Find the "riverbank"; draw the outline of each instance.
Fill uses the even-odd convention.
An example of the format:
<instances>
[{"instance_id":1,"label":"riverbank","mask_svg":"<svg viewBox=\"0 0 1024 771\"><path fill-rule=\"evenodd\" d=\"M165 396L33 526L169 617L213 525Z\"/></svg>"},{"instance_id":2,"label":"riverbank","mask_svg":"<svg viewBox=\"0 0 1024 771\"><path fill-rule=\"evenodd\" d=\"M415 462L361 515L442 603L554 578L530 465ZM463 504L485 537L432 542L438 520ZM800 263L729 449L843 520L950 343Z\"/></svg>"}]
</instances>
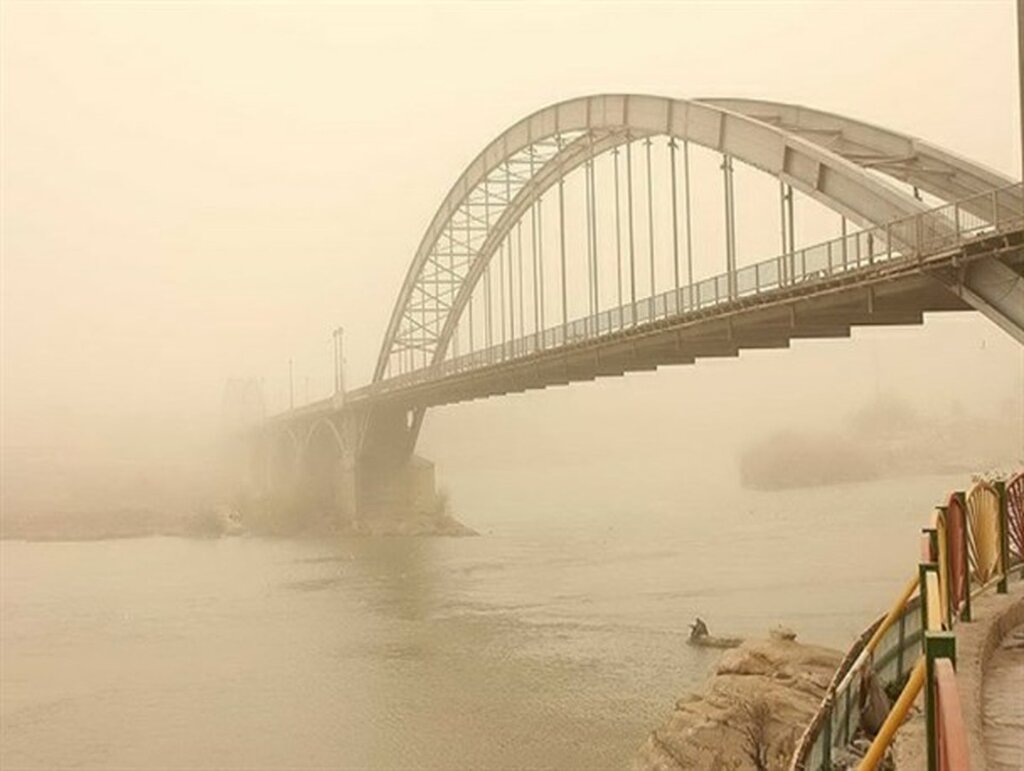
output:
<instances>
[{"instance_id":1,"label":"riverbank","mask_svg":"<svg viewBox=\"0 0 1024 771\"><path fill-rule=\"evenodd\" d=\"M670 716L648 736L636 754L631 767L635 771L675 771L679 769L786 768L799 737L816 710L835 670L842 660L842 653L829 648L797 642L793 633L777 629L766 639L746 641L737 648L723 653L709 679L700 691L688 694L677 700Z\"/></svg>"},{"instance_id":2,"label":"riverbank","mask_svg":"<svg viewBox=\"0 0 1024 771\"><path fill-rule=\"evenodd\" d=\"M189 517L179 513L147 508L130 508L126 507L85 511L35 511L31 513L5 513L0 522L0 540L45 541L91 541L162 536L185 536L190 534Z\"/></svg>"},{"instance_id":3,"label":"riverbank","mask_svg":"<svg viewBox=\"0 0 1024 771\"><path fill-rule=\"evenodd\" d=\"M82 512L45 512L36 514L6 515L0 521L0 540L17 540L37 542L66 542L111 540L162 536L208 538L250 535L283 537L311 535L330 536L468 536L478 533L446 512L418 513L402 516L382 516L353 521L339 521L326 517L300 522L287 522L247 517L226 506L212 506L185 514L145 508L124 508Z\"/></svg>"}]
</instances>

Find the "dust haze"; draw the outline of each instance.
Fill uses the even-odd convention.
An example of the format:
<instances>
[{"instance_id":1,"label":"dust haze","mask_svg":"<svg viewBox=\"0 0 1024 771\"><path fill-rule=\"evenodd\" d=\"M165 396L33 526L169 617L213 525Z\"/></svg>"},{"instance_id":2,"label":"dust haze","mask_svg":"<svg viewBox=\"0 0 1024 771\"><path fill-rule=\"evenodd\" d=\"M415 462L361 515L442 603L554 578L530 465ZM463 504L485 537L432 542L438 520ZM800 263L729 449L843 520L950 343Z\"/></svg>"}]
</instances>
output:
<instances>
[{"instance_id":1,"label":"dust haze","mask_svg":"<svg viewBox=\"0 0 1024 771\"><path fill-rule=\"evenodd\" d=\"M560 98L595 92L645 92L683 96L760 96L818 106L925 137L1014 177L1020 169L1012 3L942 4L921 15L914 4L785 6L743 14L730 6L653 4L638 12L622 5L212 5L9 3L3 6L3 515L165 505L192 506L213 493L223 384L229 377L261 377L271 413L288 406L288 360L293 358L295 401L322 397L331 387L330 329L345 325L348 382L368 382L391 307L422 231L451 182L481 146L520 116ZM989 460L1008 462L1022 454L1022 354L1005 335L975 314L930 316L923 328L856 330L852 340L794 343L792 350L742 354L741 361L714 362L434 411L428 418L422 444L457 499L459 477L475 464L532 468L671 453L688 479L736 479L738 451L775 430L832 429L880 395L907 400L923 420L956 414L1010 418L1015 439L995 438ZM770 210L740 212L740 232L776 227ZM776 241L761 238L740 260L772 255ZM623 480L642 496L643 478Z\"/></svg>"},{"instance_id":2,"label":"dust haze","mask_svg":"<svg viewBox=\"0 0 1024 771\"><path fill-rule=\"evenodd\" d=\"M1017 469L1024 460L1024 349L978 312L930 313L920 326L855 327L849 339L794 339L786 350L743 350L739 355L429 409L411 460L406 413L390 404L372 433L356 398L307 431L308 467L300 473L294 434L278 474L272 430L254 440L253 508L267 517L262 530L230 507L229 456L241 443L226 398L230 383L259 384L267 416L331 396L336 377L332 331L343 326L346 386L369 384L405 274L440 203L478 151L523 117L554 103L591 94L649 94L690 99L736 97L802 104L919 137L1014 179L1021 179L1020 85L1014 2L38 2L3 0L0 15L0 762L6 768L554 768L665 767L658 725L686 714L706 727L717 700L673 710L683 691L701 684L723 648L743 645L735 671L787 705L774 716L808 725L837 666L846 650L917 572L920 528L939 496L969 484L972 474ZM729 179L737 185L735 255L740 268L780 254L780 181L737 161L736 170L692 141L694 275L697 281L725 270ZM433 530L373 532L362 515L357 466L379 501L430 499ZM807 196L795 196L796 248L832 239L851 223ZM670 238L639 222L639 285L671 275ZM723 757L745 749L736 725L768 728L773 714L753 700L711 732ZM666 211L669 143L647 146L648 211ZM593 298L584 280L568 282L561 309L572 320ZM274 520L275 486L314 513ZM611 220L606 199L594 206L594 236L609 251ZM794 669L761 666L780 649L810 651ZM380 451L355 458L352 447L368 435ZM564 183L572 206L585 199L578 178ZM577 271L585 238L569 244ZM335 529L308 526L311 517L332 518Z\"/></svg>"}]
</instances>

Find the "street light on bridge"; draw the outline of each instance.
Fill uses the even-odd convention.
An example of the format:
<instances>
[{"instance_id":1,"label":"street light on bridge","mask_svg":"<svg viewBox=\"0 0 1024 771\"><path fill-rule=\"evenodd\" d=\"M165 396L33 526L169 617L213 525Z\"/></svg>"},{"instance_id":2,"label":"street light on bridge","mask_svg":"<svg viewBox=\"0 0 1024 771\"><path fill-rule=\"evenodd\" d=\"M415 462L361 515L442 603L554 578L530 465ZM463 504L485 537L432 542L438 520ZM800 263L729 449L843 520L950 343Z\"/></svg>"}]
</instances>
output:
<instances>
[{"instance_id":1,"label":"street light on bridge","mask_svg":"<svg viewBox=\"0 0 1024 771\"><path fill-rule=\"evenodd\" d=\"M334 375L334 396L343 396L344 392L344 368L343 345L343 327L338 326L333 332Z\"/></svg>"},{"instance_id":2,"label":"street light on bridge","mask_svg":"<svg viewBox=\"0 0 1024 771\"><path fill-rule=\"evenodd\" d=\"M289 410L294 410L294 374L293 359L289 357L288 367L289 389Z\"/></svg>"}]
</instances>

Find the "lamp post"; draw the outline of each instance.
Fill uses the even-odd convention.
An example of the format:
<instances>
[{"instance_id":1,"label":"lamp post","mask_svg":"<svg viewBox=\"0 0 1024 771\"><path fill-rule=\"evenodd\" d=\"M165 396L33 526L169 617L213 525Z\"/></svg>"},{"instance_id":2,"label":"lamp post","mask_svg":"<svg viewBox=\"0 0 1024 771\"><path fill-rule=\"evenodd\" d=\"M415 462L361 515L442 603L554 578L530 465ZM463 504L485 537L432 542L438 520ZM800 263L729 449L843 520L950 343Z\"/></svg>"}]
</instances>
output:
<instances>
[{"instance_id":1,"label":"lamp post","mask_svg":"<svg viewBox=\"0 0 1024 771\"><path fill-rule=\"evenodd\" d=\"M333 332L334 373L335 377L334 382L334 391L336 396L343 396L344 392L344 368L343 345L343 327L338 327Z\"/></svg>"}]
</instances>

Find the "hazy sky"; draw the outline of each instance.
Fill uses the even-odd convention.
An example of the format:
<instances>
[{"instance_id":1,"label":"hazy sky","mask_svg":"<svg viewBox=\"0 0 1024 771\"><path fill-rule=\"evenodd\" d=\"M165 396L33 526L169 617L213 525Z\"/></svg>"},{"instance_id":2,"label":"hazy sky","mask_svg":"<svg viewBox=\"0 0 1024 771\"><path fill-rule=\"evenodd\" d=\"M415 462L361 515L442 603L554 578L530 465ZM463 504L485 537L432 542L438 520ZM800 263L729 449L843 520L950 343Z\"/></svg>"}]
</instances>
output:
<instances>
[{"instance_id":1,"label":"hazy sky","mask_svg":"<svg viewBox=\"0 0 1024 771\"><path fill-rule=\"evenodd\" d=\"M272 403L280 407L290 356L295 358L299 396L309 376L313 395L324 393L331 380L330 329L345 324L350 384L367 382L398 289L424 229L452 182L482 146L520 117L553 101L594 92L645 92L683 97L750 96L813 105L918 135L1020 179L1020 138L1015 15L1013 2L659 3L47 3L6 1L1 9L3 445L101 444L111 426L134 422L179 431L217 417L225 377L264 376ZM639 399L686 415L686 406L716 400L707 421L752 410L755 401L820 415L849 409L868 386L919 393L935 402L1009 399L1022 384L1020 348L981 318L966 313L912 330L874 330L855 337L607 383L443 410L425 438L438 445L437 431L461 435L531 414L542 431L550 415L564 415L570 431L592 419L592 409L627 415ZM942 371L967 361L966 379ZM809 393L830 394L810 405Z\"/></svg>"}]
</instances>

